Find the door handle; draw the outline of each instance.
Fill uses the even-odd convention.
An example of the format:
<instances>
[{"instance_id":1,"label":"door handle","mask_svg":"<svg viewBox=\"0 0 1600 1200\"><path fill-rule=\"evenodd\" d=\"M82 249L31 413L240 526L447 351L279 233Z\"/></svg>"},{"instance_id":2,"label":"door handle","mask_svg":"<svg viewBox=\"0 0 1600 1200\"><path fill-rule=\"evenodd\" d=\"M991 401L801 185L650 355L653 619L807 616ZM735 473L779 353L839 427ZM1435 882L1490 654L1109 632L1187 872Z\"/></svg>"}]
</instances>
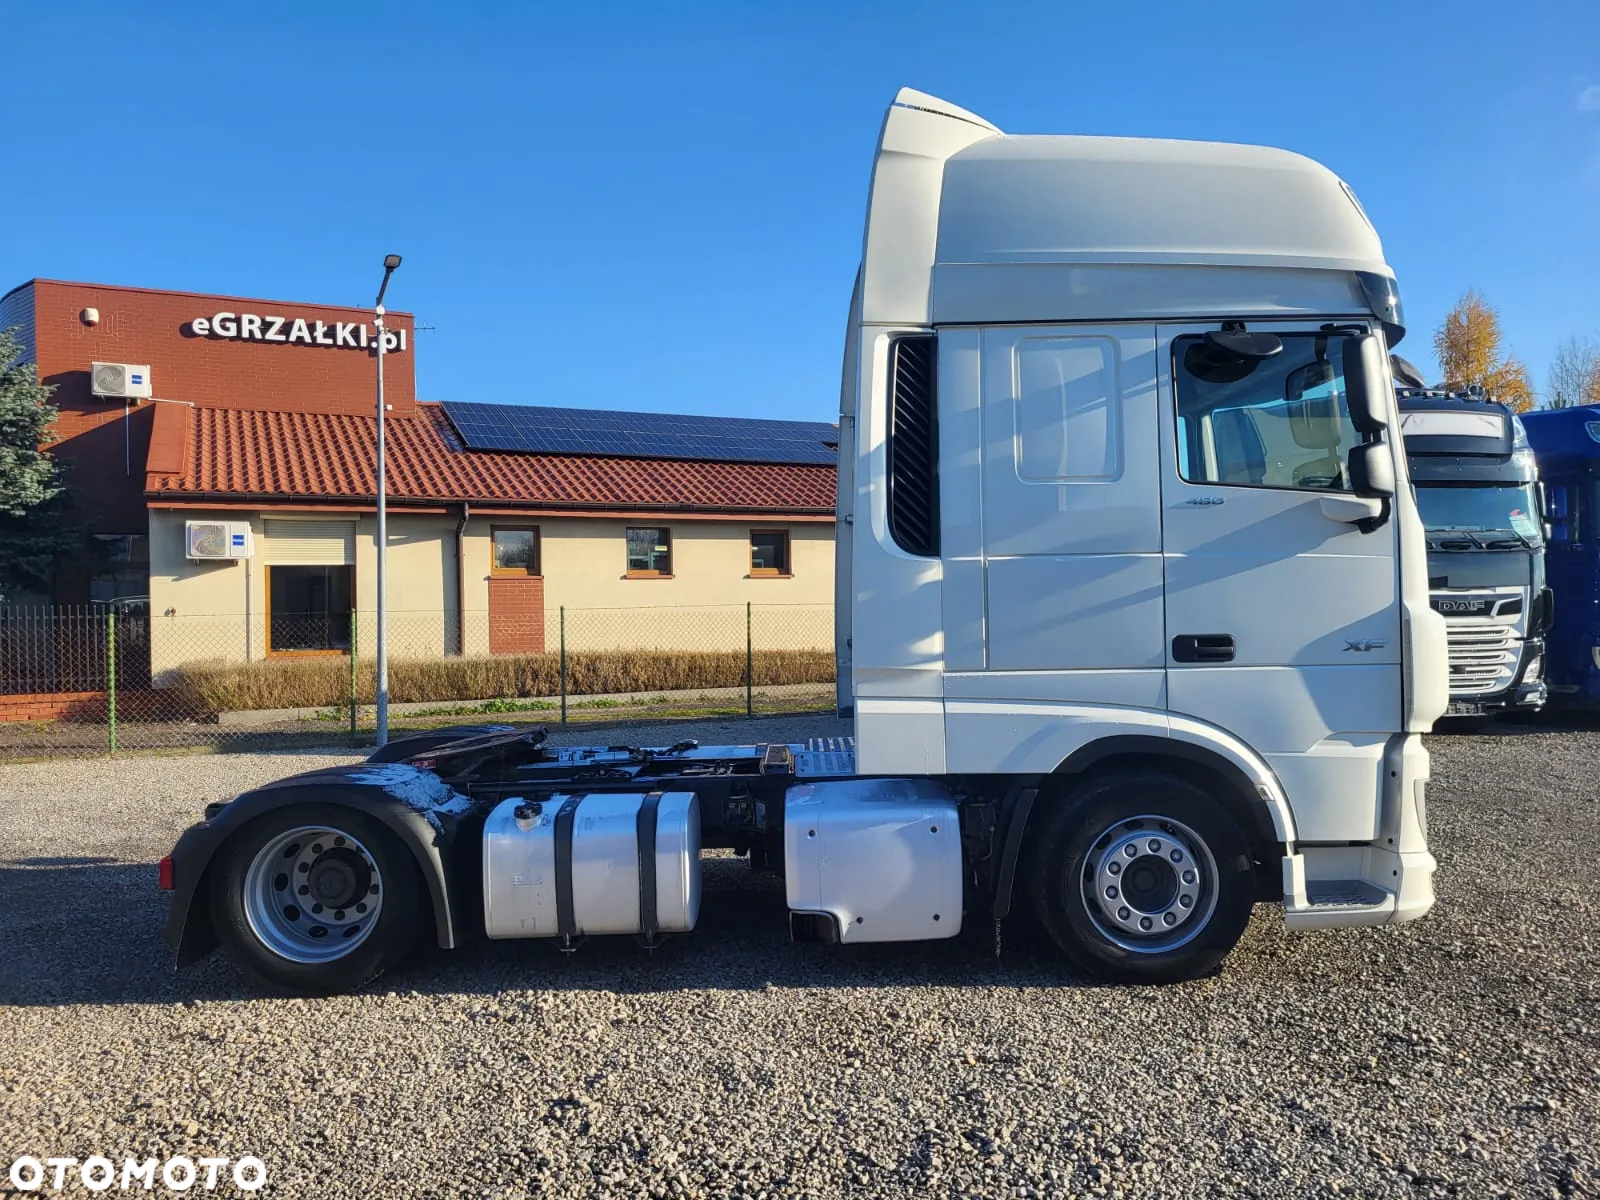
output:
<instances>
[{"instance_id":1,"label":"door handle","mask_svg":"<svg viewBox=\"0 0 1600 1200\"><path fill-rule=\"evenodd\" d=\"M1198 635L1176 635L1172 642L1172 659L1181 663L1224 663L1234 660L1236 647L1233 635L1223 634L1202 634Z\"/></svg>"}]
</instances>

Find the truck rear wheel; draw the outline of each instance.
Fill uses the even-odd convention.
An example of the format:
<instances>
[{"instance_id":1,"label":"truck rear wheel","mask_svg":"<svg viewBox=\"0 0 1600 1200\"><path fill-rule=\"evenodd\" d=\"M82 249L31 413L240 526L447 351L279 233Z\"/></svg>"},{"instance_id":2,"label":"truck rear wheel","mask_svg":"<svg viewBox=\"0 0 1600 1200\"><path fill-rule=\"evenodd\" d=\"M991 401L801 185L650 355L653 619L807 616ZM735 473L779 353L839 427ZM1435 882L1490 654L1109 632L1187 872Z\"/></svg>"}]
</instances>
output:
<instances>
[{"instance_id":1,"label":"truck rear wheel","mask_svg":"<svg viewBox=\"0 0 1600 1200\"><path fill-rule=\"evenodd\" d=\"M1173 775L1153 771L1117 772L1093 779L1043 817L1031 868L1033 901L1042 923L1063 952L1085 971L1120 983L1170 983L1197 978L1211 972L1236 944L1248 921L1256 892L1250 847L1233 816L1206 791Z\"/></svg>"},{"instance_id":2,"label":"truck rear wheel","mask_svg":"<svg viewBox=\"0 0 1600 1200\"><path fill-rule=\"evenodd\" d=\"M344 806L299 805L263 815L236 832L221 849L211 875L212 922L225 949L250 977L272 989L299 995L331 994L359 987L396 963L412 945L417 929L418 901L414 866L400 842L376 820Z\"/></svg>"}]
</instances>

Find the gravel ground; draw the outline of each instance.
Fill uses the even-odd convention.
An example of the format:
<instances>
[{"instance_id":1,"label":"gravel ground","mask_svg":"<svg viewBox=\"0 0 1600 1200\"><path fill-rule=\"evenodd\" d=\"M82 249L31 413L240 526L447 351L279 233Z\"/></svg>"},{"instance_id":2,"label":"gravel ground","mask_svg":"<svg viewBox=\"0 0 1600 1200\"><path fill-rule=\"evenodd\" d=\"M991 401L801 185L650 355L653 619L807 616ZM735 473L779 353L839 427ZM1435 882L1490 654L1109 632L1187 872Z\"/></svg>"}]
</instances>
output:
<instances>
[{"instance_id":1,"label":"gravel ground","mask_svg":"<svg viewBox=\"0 0 1600 1200\"><path fill-rule=\"evenodd\" d=\"M710 861L701 928L649 956L626 940L590 943L570 958L541 943L486 945L411 962L361 995L310 1002L254 997L219 958L174 975L158 933L165 907L151 865L204 802L335 756L246 755L20 765L0 768L0 1169L17 1156L260 1156L269 1168L268 1196L986 1195L1597 1196L1600 1116L1600 732L1569 731L1435 738L1430 810L1441 902L1429 919L1402 928L1289 935L1266 906L1218 976L1171 989L1114 989L1076 979L1034 940L1018 934L997 964L980 929L954 943L849 948L787 945L781 889L732 860ZM787 740L842 731L825 717L652 728L646 739Z\"/></svg>"}]
</instances>

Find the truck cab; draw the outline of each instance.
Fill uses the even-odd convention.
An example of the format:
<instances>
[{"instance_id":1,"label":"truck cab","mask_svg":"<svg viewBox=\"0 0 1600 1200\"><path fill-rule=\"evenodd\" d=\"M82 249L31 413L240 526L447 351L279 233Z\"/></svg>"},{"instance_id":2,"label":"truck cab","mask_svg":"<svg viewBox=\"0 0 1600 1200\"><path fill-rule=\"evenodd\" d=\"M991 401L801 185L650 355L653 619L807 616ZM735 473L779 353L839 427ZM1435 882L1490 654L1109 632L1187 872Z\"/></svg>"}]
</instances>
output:
<instances>
[{"instance_id":1,"label":"truck cab","mask_svg":"<svg viewBox=\"0 0 1600 1200\"><path fill-rule=\"evenodd\" d=\"M1386 350L1404 335L1398 289L1374 229L1347 184L1319 164L1280 149L1208 143L1068 136L1014 136L940 99L905 90L889 112L880 139L847 348L841 418L839 638L841 707L854 715L860 772L1044 778L1054 790L1083 772L1131 762L1195 779L1243 778L1271 811L1290 925L1374 921L1419 914L1431 904L1431 856L1398 828L1419 818L1428 758L1419 737L1446 708L1445 625L1430 604L1425 536L1407 476Z\"/></svg>"},{"instance_id":2,"label":"truck cab","mask_svg":"<svg viewBox=\"0 0 1600 1200\"><path fill-rule=\"evenodd\" d=\"M1591 405L1526 413L1522 419L1546 488L1550 534L1546 563L1550 585L1555 597L1554 621L1547 637L1546 673L1553 705L1576 708L1600 708L1600 406Z\"/></svg>"},{"instance_id":3,"label":"truck cab","mask_svg":"<svg viewBox=\"0 0 1600 1200\"><path fill-rule=\"evenodd\" d=\"M1431 604L1445 619L1448 634L1450 683L1449 716L1475 718L1510 710L1536 711L1545 704L1544 655L1553 602L1545 580L1545 542L1540 478L1524 426L1516 414L1481 393L1400 387L1397 393L1409 469L1427 538Z\"/></svg>"}]
</instances>

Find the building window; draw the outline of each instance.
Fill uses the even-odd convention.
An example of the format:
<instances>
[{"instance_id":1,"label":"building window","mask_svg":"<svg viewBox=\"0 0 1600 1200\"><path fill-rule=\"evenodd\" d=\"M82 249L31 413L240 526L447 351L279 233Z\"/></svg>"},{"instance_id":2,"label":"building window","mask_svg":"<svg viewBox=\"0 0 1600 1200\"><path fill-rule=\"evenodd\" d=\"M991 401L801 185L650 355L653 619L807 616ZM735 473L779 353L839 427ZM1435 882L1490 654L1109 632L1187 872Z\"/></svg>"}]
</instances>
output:
<instances>
[{"instance_id":1,"label":"building window","mask_svg":"<svg viewBox=\"0 0 1600 1200\"><path fill-rule=\"evenodd\" d=\"M147 599L149 588L149 539L147 534L96 534L94 540L97 551L95 569L90 581L90 598L95 604Z\"/></svg>"},{"instance_id":2,"label":"building window","mask_svg":"<svg viewBox=\"0 0 1600 1200\"><path fill-rule=\"evenodd\" d=\"M540 574L540 557L539 530L533 527L515 528L494 527L492 531L492 556L491 572L492 576L532 576Z\"/></svg>"},{"instance_id":3,"label":"building window","mask_svg":"<svg viewBox=\"0 0 1600 1200\"><path fill-rule=\"evenodd\" d=\"M628 528L626 532L627 554L627 576L643 578L667 577L672 575L670 531L665 528Z\"/></svg>"},{"instance_id":4,"label":"building window","mask_svg":"<svg viewBox=\"0 0 1600 1200\"><path fill-rule=\"evenodd\" d=\"M784 577L791 575L789 533L785 530L756 530L751 532L751 575L757 577Z\"/></svg>"},{"instance_id":5,"label":"building window","mask_svg":"<svg viewBox=\"0 0 1600 1200\"><path fill-rule=\"evenodd\" d=\"M271 565L267 568L268 612L268 653L280 654L347 653L350 648L353 572L352 566L313 566Z\"/></svg>"}]
</instances>

